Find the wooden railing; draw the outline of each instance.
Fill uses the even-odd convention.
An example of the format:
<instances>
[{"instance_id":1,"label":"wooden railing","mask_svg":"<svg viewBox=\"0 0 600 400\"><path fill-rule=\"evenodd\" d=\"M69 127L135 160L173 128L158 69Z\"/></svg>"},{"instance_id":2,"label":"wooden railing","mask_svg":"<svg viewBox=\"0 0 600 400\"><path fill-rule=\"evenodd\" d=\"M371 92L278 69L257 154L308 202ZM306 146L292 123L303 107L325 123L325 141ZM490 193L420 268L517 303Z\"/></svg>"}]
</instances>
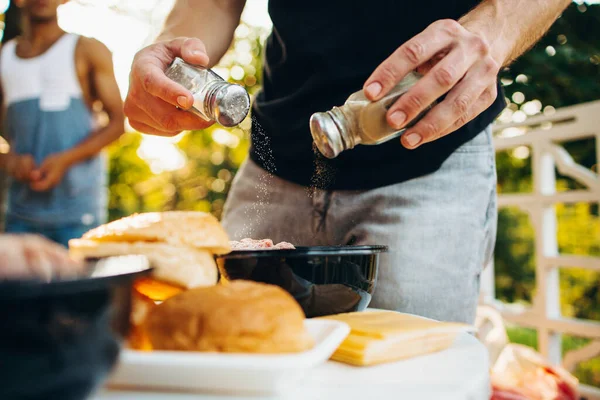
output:
<instances>
[{"instance_id":1,"label":"wooden railing","mask_svg":"<svg viewBox=\"0 0 600 400\"><path fill-rule=\"evenodd\" d=\"M600 322L563 317L560 310L559 268L575 267L600 272L600 257L559 254L557 238L557 219L555 207L556 203L600 203L600 174L576 163L560 143L595 137L596 163L600 165L600 101L555 110L552 115L541 115L529 118L521 123L498 124L494 127L496 152L527 146L531 153L533 193L499 194L498 207L517 207L529 215L535 235L535 266L536 290L530 307L505 304L495 298L493 265L488 266L482 277L482 302L497 309L507 322L537 330L539 351L553 363L560 364L572 371L578 363L600 356ZM561 355L562 334L591 339L586 346ZM586 189L556 192L556 170L582 184ZM581 385L582 395L588 399L600 399L600 389Z\"/></svg>"}]
</instances>

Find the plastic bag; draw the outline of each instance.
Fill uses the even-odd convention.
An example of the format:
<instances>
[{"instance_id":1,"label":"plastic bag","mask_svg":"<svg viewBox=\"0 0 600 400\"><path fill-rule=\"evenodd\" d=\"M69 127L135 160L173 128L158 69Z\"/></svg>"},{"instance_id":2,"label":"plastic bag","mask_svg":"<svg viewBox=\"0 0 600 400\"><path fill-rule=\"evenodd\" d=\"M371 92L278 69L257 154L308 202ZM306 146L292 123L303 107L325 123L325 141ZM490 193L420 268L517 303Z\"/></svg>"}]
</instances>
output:
<instances>
[{"instance_id":1,"label":"plastic bag","mask_svg":"<svg viewBox=\"0 0 600 400\"><path fill-rule=\"evenodd\" d=\"M492 369L492 383L493 391L492 400L578 400L578 380L563 368L549 365L539 353L527 346L513 344L509 344L502 351Z\"/></svg>"},{"instance_id":2,"label":"plastic bag","mask_svg":"<svg viewBox=\"0 0 600 400\"><path fill-rule=\"evenodd\" d=\"M509 341L501 314L491 306L479 306L477 309L477 314L475 324L477 331L477 337L480 342L484 344L488 351L490 363L490 368L494 365L500 354Z\"/></svg>"}]
</instances>

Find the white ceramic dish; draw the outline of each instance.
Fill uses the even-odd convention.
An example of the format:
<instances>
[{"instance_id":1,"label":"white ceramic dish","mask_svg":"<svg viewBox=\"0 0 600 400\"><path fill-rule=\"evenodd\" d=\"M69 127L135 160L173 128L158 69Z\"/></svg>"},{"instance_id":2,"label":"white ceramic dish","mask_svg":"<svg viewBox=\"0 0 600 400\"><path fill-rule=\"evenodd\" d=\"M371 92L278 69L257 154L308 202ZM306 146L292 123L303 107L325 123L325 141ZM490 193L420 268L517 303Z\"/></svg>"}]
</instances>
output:
<instances>
[{"instance_id":1,"label":"white ceramic dish","mask_svg":"<svg viewBox=\"0 0 600 400\"><path fill-rule=\"evenodd\" d=\"M214 392L275 394L292 388L300 383L303 376L322 363L326 362L349 333L350 329L347 324L336 321L307 319L304 324L315 340L315 348L303 353L279 355L231 354L161 351L143 352L126 349L122 351L119 362L108 383L109 387L129 387L187 391L205 391Z\"/></svg>"}]
</instances>

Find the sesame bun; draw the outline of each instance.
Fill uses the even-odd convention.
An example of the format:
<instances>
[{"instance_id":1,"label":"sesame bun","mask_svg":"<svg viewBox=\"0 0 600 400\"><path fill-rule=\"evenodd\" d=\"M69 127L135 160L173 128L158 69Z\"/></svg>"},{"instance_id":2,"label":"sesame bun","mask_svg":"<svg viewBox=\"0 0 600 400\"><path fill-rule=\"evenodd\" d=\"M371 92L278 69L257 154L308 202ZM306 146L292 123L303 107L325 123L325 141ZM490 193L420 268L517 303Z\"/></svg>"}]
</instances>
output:
<instances>
[{"instance_id":1,"label":"sesame bun","mask_svg":"<svg viewBox=\"0 0 600 400\"><path fill-rule=\"evenodd\" d=\"M153 349L160 350L249 353L289 353L305 351L313 347L313 340L306 330L304 323L305 316L301 308L291 295L277 286L254 282L237 280L227 284L188 290L167 300L149 311L143 326Z\"/></svg>"}]
</instances>

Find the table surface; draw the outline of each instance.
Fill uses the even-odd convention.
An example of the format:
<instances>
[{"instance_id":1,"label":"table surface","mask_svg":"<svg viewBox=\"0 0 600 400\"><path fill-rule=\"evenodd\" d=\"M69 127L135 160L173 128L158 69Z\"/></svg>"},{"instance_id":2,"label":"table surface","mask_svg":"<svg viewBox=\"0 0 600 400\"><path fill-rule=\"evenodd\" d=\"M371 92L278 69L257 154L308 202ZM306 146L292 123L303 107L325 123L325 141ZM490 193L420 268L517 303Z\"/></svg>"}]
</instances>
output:
<instances>
[{"instance_id":1,"label":"table surface","mask_svg":"<svg viewBox=\"0 0 600 400\"><path fill-rule=\"evenodd\" d=\"M222 395L203 393L187 393L119 390L107 388L100 391L92 400L154 400L163 399L186 400L235 400L262 399L285 400L358 399L365 400L398 399L400 393L402 398L428 400L484 400L490 399L489 367L487 350L476 338L468 334L461 334L452 347L444 351L398 362L364 368L358 368L335 362L327 362L308 374L298 389L291 393L276 397L257 397Z\"/></svg>"}]
</instances>

